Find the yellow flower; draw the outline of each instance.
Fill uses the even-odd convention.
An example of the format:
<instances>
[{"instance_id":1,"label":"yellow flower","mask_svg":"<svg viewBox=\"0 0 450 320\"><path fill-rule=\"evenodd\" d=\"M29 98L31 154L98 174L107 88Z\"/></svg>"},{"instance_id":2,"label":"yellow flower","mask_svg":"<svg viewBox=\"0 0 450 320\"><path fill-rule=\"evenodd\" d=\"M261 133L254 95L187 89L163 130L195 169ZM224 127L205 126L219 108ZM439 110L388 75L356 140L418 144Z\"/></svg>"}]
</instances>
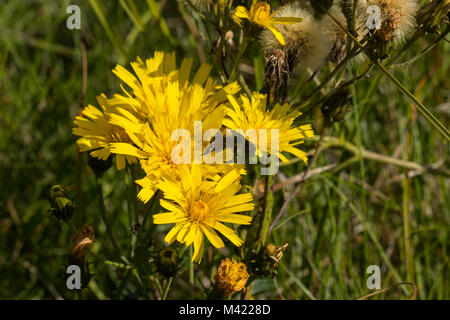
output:
<instances>
[{"instance_id":1,"label":"yellow flower","mask_svg":"<svg viewBox=\"0 0 450 320\"><path fill-rule=\"evenodd\" d=\"M236 246L240 246L244 243L234 231L222 223L230 223L246 225L251 223L252 217L236 213L253 210L254 206L252 202L253 198L251 193L235 194L242 188L239 182L240 176L236 171L231 171L218 181L204 180L202 173L202 165L192 165L190 169L185 165L180 165L180 178L176 180L164 177L158 185L159 189L163 191L164 197L160 202L161 206L170 211L154 215L154 224L175 224L165 237L165 241L170 244L176 240L188 246L194 244L194 252L192 260L200 263L204 246L204 235L216 249L224 247L224 243L216 232L220 232Z\"/></svg>"},{"instance_id":2,"label":"yellow flower","mask_svg":"<svg viewBox=\"0 0 450 320\"><path fill-rule=\"evenodd\" d=\"M228 117L223 122L225 126L238 132L243 133L250 129L255 129L256 135L249 135L245 134L246 139L256 147L256 154L259 156L272 153L284 162L290 161L280 152L288 152L307 162L307 157L305 152L296 148L296 145L303 143L303 139L315 135L310 124L297 127L292 126L294 121L301 113L297 111L288 111L292 107L286 103L282 105L278 104L271 110L266 109L266 95L254 91L250 100L247 95L240 95L240 103L231 95L228 96L230 104L228 111ZM278 130L278 147L272 145L272 129ZM263 137L264 131L267 135Z\"/></svg>"},{"instance_id":3,"label":"yellow flower","mask_svg":"<svg viewBox=\"0 0 450 320\"><path fill-rule=\"evenodd\" d=\"M215 276L215 284L218 290L222 292L224 297L228 297L232 294L240 291L245 289L246 284L249 277L245 263L239 263L233 259L225 258L227 259L222 260L218 268L217 272Z\"/></svg>"},{"instance_id":4,"label":"yellow flower","mask_svg":"<svg viewBox=\"0 0 450 320\"><path fill-rule=\"evenodd\" d=\"M81 152L93 150L90 155L105 161L111 153L111 144L118 142L129 143L132 141L121 127L111 124L109 121L112 114L116 108L108 103L106 96L102 94L96 98L101 107L102 111L91 105L89 105L81 111L81 115L77 116L74 123L78 126L72 129L73 134L81 137L76 141ZM126 162L131 163L136 162L136 158L128 155L116 155L116 166L120 170L125 167Z\"/></svg>"},{"instance_id":5,"label":"yellow flower","mask_svg":"<svg viewBox=\"0 0 450 320\"><path fill-rule=\"evenodd\" d=\"M275 26L275 24L280 24L284 25L289 24L300 22L301 20L300 18L290 17L275 17L275 15L279 10L270 13L270 6L267 2L263 1L258 1L254 0L251 6L250 10L242 6L236 7L233 18L237 24L241 25L242 19L246 19L251 22L266 28L270 30L275 36L282 45L285 45L285 41L281 33Z\"/></svg>"}]
</instances>

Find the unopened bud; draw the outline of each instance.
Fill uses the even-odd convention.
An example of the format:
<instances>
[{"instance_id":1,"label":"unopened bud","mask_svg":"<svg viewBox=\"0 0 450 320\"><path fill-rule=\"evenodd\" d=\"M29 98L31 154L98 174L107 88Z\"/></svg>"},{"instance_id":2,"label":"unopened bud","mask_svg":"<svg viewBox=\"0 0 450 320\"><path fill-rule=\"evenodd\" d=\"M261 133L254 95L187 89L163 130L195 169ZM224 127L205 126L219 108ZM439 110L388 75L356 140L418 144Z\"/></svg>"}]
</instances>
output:
<instances>
[{"instance_id":1,"label":"unopened bud","mask_svg":"<svg viewBox=\"0 0 450 320\"><path fill-rule=\"evenodd\" d=\"M159 272L167 277L174 277L178 270L179 260L179 256L177 251L171 247L167 247L167 248L160 250L157 255L155 259L155 263L157 267L158 272Z\"/></svg>"},{"instance_id":2,"label":"unopened bud","mask_svg":"<svg viewBox=\"0 0 450 320\"><path fill-rule=\"evenodd\" d=\"M52 213L56 217L61 220L71 219L74 211L74 206L72 200L68 198L66 191L62 186L58 185L53 185L50 190L49 199L51 207L48 211Z\"/></svg>"}]
</instances>

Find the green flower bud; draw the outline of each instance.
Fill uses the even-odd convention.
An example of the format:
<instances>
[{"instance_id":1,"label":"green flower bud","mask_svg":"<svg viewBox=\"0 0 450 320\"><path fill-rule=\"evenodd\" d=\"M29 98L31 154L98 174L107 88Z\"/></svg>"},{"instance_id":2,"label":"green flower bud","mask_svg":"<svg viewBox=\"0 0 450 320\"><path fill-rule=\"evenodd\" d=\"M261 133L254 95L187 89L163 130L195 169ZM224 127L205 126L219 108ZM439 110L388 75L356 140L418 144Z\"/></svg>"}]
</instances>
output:
<instances>
[{"instance_id":1,"label":"green flower bud","mask_svg":"<svg viewBox=\"0 0 450 320\"><path fill-rule=\"evenodd\" d=\"M179 260L179 256L177 251L170 247L160 250L157 255L155 259L155 263L158 271L162 274L167 277L174 277L178 270Z\"/></svg>"},{"instance_id":2,"label":"green flower bud","mask_svg":"<svg viewBox=\"0 0 450 320\"><path fill-rule=\"evenodd\" d=\"M73 216L74 206L72 200L68 198L67 194L64 188L59 185L55 185L51 187L49 200L51 205L51 207L48 211L55 215L58 219L63 220L69 219Z\"/></svg>"},{"instance_id":3,"label":"green flower bud","mask_svg":"<svg viewBox=\"0 0 450 320\"><path fill-rule=\"evenodd\" d=\"M248 265L250 274L258 278L275 277L278 273L278 266L281 259L283 255L283 251L287 248L288 244L281 246L276 246L272 244L263 247L258 250L253 250L250 252Z\"/></svg>"},{"instance_id":4,"label":"green flower bud","mask_svg":"<svg viewBox=\"0 0 450 320\"><path fill-rule=\"evenodd\" d=\"M338 90L325 100L322 105L321 110L326 120L331 126L334 122L338 122L343 120L348 110L349 106L348 102L350 98L348 87L346 87Z\"/></svg>"}]
</instances>

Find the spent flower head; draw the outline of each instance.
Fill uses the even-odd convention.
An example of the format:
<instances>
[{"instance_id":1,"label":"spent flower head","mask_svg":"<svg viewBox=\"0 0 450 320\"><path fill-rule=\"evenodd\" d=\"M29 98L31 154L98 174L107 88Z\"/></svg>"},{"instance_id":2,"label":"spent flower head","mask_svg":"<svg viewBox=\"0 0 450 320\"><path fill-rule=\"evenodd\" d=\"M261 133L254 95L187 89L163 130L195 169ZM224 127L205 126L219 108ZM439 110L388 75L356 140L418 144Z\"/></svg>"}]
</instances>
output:
<instances>
[{"instance_id":1,"label":"spent flower head","mask_svg":"<svg viewBox=\"0 0 450 320\"><path fill-rule=\"evenodd\" d=\"M227 259L222 260L219 266L216 274L214 278L215 282L215 290L217 290L218 295L223 299L227 298L236 292L245 291L245 287L247 283L249 276L246 265L242 262L238 262L233 259L225 258Z\"/></svg>"}]
</instances>

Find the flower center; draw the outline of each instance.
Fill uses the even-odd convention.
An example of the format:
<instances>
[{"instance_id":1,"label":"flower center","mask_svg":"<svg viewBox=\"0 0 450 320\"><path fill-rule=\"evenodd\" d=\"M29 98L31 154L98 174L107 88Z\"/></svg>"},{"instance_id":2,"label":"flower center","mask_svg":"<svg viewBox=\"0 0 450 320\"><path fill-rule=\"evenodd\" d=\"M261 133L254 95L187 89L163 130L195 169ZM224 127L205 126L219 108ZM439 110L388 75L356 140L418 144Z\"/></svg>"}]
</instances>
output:
<instances>
[{"instance_id":1,"label":"flower center","mask_svg":"<svg viewBox=\"0 0 450 320\"><path fill-rule=\"evenodd\" d=\"M208 207L204 201L198 200L193 203L190 208L190 217L194 220L199 221L203 221L206 217L208 213Z\"/></svg>"}]
</instances>

